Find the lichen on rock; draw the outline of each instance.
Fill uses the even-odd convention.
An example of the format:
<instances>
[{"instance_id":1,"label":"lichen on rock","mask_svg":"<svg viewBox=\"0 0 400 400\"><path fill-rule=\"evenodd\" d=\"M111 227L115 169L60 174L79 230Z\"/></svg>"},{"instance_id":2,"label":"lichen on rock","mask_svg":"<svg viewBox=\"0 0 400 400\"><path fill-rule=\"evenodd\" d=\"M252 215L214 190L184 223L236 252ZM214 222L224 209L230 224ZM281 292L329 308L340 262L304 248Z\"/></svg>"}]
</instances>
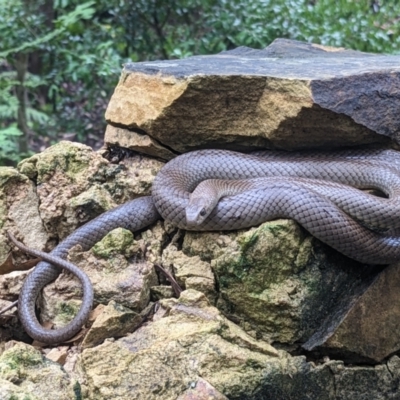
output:
<instances>
[{"instance_id":1,"label":"lichen on rock","mask_svg":"<svg viewBox=\"0 0 400 400\"><path fill-rule=\"evenodd\" d=\"M39 213L39 200L34 186L27 177L11 167L0 167L0 265L7 257L10 249L5 234L6 230L17 230L27 245L36 248L43 248L47 241L47 236L41 219Z\"/></svg>"},{"instance_id":2,"label":"lichen on rock","mask_svg":"<svg viewBox=\"0 0 400 400\"><path fill-rule=\"evenodd\" d=\"M3 399L37 399L48 400L52 399L69 400L77 398L74 390L75 382L71 382L70 378L62 369L60 365L44 358L40 351L24 343L15 343L12 347L5 351L0 356L0 397Z\"/></svg>"},{"instance_id":3,"label":"lichen on rock","mask_svg":"<svg viewBox=\"0 0 400 400\"><path fill-rule=\"evenodd\" d=\"M103 308L100 314L96 319L86 335L82 343L83 348L93 347L102 343L105 339L113 337L121 337L134 330L141 324L143 320L141 316L130 309L119 304L112 300L108 305Z\"/></svg>"},{"instance_id":4,"label":"lichen on rock","mask_svg":"<svg viewBox=\"0 0 400 400\"><path fill-rule=\"evenodd\" d=\"M106 304L113 300L124 306L129 308L136 312L142 311L148 304L150 300L150 287L159 284L152 264L141 258L140 251L140 245L134 240L131 232L121 228L117 228L108 234L89 251L83 252L78 245L69 252L69 260L75 264L87 273L94 287L95 303ZM67 273L62 273L56 281L46 286L43 292L43 298L41 302L43 320L54 320L58 326L62 326L75 315L78 310L81 299L81 291L80 282L73 276ZM66 311L61 313L63 320L57 317L60 313L60 309Z\"/></svg>"},{"instance_id":5,"label":"lichen on rock","mask_svg":"<svg viewBox=\"0 0 400 400\"><path fill-rule=\"evenodd\" d=\"M133 236L132 232L122 228L117 228L109 233L99 242L94 245L92 249L94 255L101 257L105 259L109 259L110 258L117 253L122 253L128 251L128 249L133 243ZM129 257L133 254L128 254Z\"/></svg>"},{"instance_id":6,"label":"lichen on rock","mask_svg":"<svg viewBox=\"0 0 400 400\"><path fill-rule=\"evenodd\" d=\"M244 392L254 390L265 369L265 364L278 357L278 352L267 344L258 343L243 333L247 340L235 334L235 330L229 330L232 323L225 319L215 308L210 306L203 294L191 290L182 293L180 300L169 300L161 303L168 311L166 315L151 324L145 325L127 337L113 342L108 342L94 349L83 350L81 364L87 378L89 399L106 399L113 395L123 399L129 399L133 389L139 398L153 399L162 398L176 398L201 377L229 397L231 391L239 390ZM109 368L114 370L115 374L112 379L106 372ZM225 340L220 334L228 331L229 334Z\"/></svg>"},{"instance_id":7,"label":"lichen on rock","mask_svg":"<svg viewBox=\"0 0 400 400\"><path fill-rule=\"evenodd\" d=\"M156 174L163 164L158 161L142 159L135 163L127 161L123 162L119 165L113 165L98 152L94 152L90 147L77 143L63 141L23 161L18 166L19 172L36 181L39 201L40 216L47 231L53 238L64 238L79 226L103 212L131 199L148 194L150 194L151 184Z\"/></svg>"}]
</instances>

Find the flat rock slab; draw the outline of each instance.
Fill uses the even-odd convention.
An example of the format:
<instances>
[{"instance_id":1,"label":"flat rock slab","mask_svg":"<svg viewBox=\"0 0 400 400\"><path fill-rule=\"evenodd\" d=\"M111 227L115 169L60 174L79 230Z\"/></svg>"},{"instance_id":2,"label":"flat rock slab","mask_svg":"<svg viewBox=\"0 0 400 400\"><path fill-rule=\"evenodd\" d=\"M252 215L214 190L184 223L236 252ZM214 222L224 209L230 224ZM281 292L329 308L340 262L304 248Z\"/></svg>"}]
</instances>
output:
<instances>
[{"instance_id":1,"label":"flat rock slab","mask_svg":"<svg viewBox=\"0 0 400 400\"><path fill-rule=\"evenodd\" d=\"M107 144L126 147L166 159L170 158L171 154L184 152L197 148L219 147L243 150L265 147L287 149L335 147L400 140L400 56L378 55L287 40L278 39L265 49L258 50L242 47L215 55L190 57L186 59L135 63L126 64L106 112L106 118L110 125L119 129L108 129L105 138Z\"/></svg>"}]
</instances>

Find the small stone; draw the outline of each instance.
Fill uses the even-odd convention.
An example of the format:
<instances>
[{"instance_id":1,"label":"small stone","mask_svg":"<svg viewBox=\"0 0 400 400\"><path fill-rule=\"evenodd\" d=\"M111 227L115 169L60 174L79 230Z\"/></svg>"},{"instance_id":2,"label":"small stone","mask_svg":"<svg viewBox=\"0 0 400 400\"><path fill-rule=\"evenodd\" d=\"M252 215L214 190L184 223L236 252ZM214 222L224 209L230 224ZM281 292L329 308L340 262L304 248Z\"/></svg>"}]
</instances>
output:
<instances>
[{"instance_id":1,"label":"small stone","mask_svg":"<svg viewBox=\"0 0 400 400\"><path fill-rule=\"evenodd\" d=\"M56 348L54 348L49 351L46 355L46 358L61 365L64 365L68 354L68 347L64 346Z\"/></svg>"},{"instance_id":2,"label":"small stone","mask_svg":"<svg viewBox=\"0 0 400 400\"><path fill-rule=\"evenodd\" d=\"M204 399L204 400L208 399L219 400L227 400L229 399L217 390L205 380L200 378L191 384L189 389L183 394L178 397L177 400L200 400Z\"/></svg>"},{"instance_id":3,"label":"small stone","mask_svg":"<svg viewBox=\"0 0 400 400\"><path fill-rule=\"evenodd\" d=\"M142 317L131 310L118 304L114 301L111 301L102 311L99 316L98 316L89 330L82 343L83 348L93 347L103 342L107 338L124 336L126 333L134 331L142 322Z\"/></svg>"},{"instance_id":4,"label":"small stone","mask_svg":"<svg viewBox=\"0 0 400 400\"><path fill-rule=\"evenodd\" d=\"M176 279L179 285L187 289L193 289L201 292L205 294L212 303L217 299L215 278L210 263L201 260L199 256L190 257L180 251L178 251L171 245L168 250L163 252L163 265L169 265L173 268Z\"/></svg>"},{"instance_id":5,"label":"small stone","mask_svg":"<svg viewBox=\"0 0 400 400\"><path fill-rule=\"evenodd\" d=\"M112 231L105 236L101 241L97 243L93 246L92 250L94 254L105 259L110 258L113 254L118 253L124 254L129 246L133 243L133 235L131 231L121 228L117 228Z\"/></svg>"},{"instance_id":6,"label":"small stone","mask_svg":"<svg viewBox=\"0 0 400 400\"><path fill-rule=\"evenodd\" d=\"M171 298L175 297L175 293L172 287L171 286L163 285L157 285L159 286L154 286L150 288L152 298L156 301L162 299Z\"/></svg>"}]
</instances>

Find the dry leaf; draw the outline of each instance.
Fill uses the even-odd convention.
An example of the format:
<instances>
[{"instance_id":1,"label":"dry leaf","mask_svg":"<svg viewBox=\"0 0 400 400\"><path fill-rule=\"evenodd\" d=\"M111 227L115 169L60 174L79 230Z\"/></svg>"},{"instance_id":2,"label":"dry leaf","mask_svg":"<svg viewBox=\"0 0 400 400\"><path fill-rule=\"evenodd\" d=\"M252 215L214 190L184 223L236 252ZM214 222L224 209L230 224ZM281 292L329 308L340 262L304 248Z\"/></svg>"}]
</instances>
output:
<instances>
[{"instance_id":1,"label":"dry leaf","mask_svg":"<svg viewBox=\"0 0 400 400\"><path fill-rule=\"evenodd\" d=\"M99 304L97 307L90 312L89 317L87 322L92 323L96 320L98 316L102 313L105 307L103 304Z\"/></svg>"},{"instance_id":2,"label":"dry leaf","mask_svg":"<svg viewBox=\"0 0 400 400\"><path fill-rule=\"evenodd\" d=\"M4 275L14 271L25 271L30 269L38 264L41 260L40 258L31 259L26 261L19 264L15 264L12 255L12 253L10 253L4 263L0 265L0 275Z\"/></svg>"},{"instance_id":3,"label":"dry leaf","mask_svg":"<svg viewBox=\"0 0 400 400\"><path fill-rule=\"evenodd\" d=\"M184 290L179 286L179 285L175 279L164 267L159 264L154 264L154 267L163 274L170 283L174 291L176 296L179 297L181 292Z\"/></svg>"},{"instance_id":4,"label":"dry leaf","mask_svg":"<svg viewBox=\"0 0 400 400\"><path fill-rule=\"evenodd\" d=\"M64 344L68 344L76 342L81 341L88 331L90 329L86 328L82 328L75 336L68 340L63 342Z\"/></svg>"},{"instance_id":5,"label":"dry leaf","mask_svg":"<svg viewBox=\"0 0 400 400\"><path fill-rule=\"evenodd\" d=\"M62 343L68 344L77 342L81 342L83 338L87 333L89 330L89 328L83 327L75 336L68 340ZM87 323L92 324L101 313L104 310L105 306L101 304L100 303L97 307L90 312L89 317Z\"/></svg>"}]
</instances>

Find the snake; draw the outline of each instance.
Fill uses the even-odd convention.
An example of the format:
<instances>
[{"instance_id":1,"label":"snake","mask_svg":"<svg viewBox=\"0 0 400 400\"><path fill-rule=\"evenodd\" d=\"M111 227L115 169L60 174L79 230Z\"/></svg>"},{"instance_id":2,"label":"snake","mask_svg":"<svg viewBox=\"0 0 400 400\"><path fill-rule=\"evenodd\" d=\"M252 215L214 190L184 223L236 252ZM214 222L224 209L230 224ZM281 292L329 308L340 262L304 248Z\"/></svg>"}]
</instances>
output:
<instances>
[{"instance_id":1,"label":"snake","mask_svg":"<svg viewBox=\"0 0 400 400\"><path fill-rule=\"evenodd\" d=\"M119 227L134 231L140 231L162 218L181 229L201 231L219 231L245 229L278 218L290 218L295 220L315 237L348 257L365 264L390 264L400 260L400 155L396 150L347 150L331 152L315 151L304 152L262 151L249 154L217 149L204 149L181 154L164 165L154 179L151 196L144 196L127 202L98 216L77 229L48 253L26 248L11 235L14 244L27 252L43 259L28 276L23 285L19 296L18 307L19 318L26 332L34 339L47 344L62 343L74 336L81 328L87 319L93 303L93 287L79 274L83 287L83 301L77 316L65 327L53 330L45 329L39 322L35 313L35 304L38 296L43 287L57 278L63 268L76 272L73 265L65 261L69 250L78 243L84 251L88 250L109 232ZM386 197L379 197L359 189L377 190Z\"/></svg>"}]
</instances>

